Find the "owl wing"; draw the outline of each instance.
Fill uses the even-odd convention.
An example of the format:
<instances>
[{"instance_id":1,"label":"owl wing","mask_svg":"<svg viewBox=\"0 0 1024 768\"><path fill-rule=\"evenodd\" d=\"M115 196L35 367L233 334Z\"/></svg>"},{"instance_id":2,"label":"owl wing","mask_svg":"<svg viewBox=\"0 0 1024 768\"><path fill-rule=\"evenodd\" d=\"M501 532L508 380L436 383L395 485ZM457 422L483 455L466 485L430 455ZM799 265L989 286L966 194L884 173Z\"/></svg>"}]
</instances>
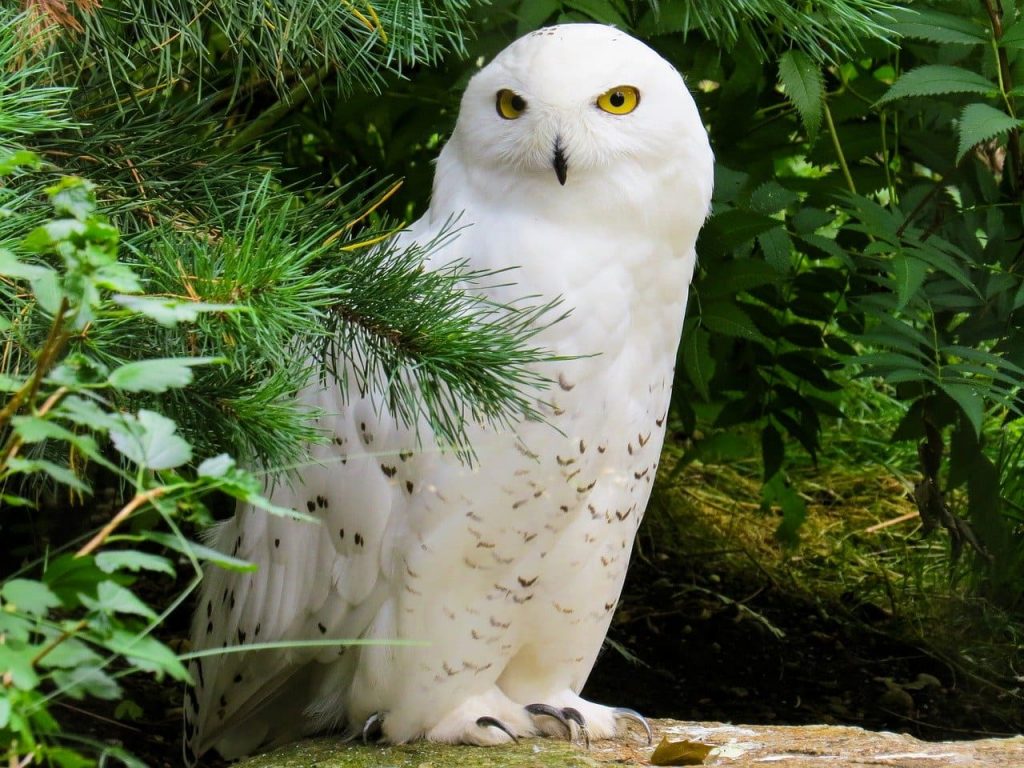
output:
<instances>
[{"instance_id":1,"label":"owl wing","mask_svg":"<svg viewBox=\"0 0 1024 768\"><path fill-rule=\"evenodd\" d=\"M318 422L330 442L313 447L313 463L299 470L291 485L281 483L268 494L275 504L317 517L315 524L273 515L247 505L213 531L213 547L258 566L250 573L207 567L192 629L193 648L225 651L197 659L191 665L195 687L187 690L185 704L185 761L190 764L213 746L225 757L240 756L263 746L286 742L337 723L344 718L341 699L354 671L343 664L332 664L340 696L333 711L308 711L314 686L321 686L324 667L313 662L338 662L346 650L343 642L252 651L239 650L252 643L280 643L356 639L364 634L383 603L397 591L396 579L403 571L393 562L410 532L406 513L414 489L429 480L437 454L415 455L416 430L398 423L385 407L358 395L358 385L349 376L350 401L344 402L338 386L311 386L301 399L324 412ZM396 244L401 247L429 228L422 218ZM445 245L447 255L458 258L451 244ZM421 438L429 441L429 432L420 429Z\"/></svg>"}]
</instances>

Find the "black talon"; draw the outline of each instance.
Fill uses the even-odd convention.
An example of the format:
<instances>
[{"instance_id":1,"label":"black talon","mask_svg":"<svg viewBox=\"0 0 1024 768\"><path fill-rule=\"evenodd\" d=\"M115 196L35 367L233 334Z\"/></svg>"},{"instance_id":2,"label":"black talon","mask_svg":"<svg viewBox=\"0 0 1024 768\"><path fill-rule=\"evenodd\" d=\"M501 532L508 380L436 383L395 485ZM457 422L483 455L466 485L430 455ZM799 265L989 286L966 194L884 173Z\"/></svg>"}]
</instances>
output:
<instances>
[{"instance_id":1,"label":"black talon","mask_svg":"<svg viewBox=\"0 0 1024 768\"><path fill-rule=\"evenodd\" d=\"M364 724L361 734L363 743L368 745L371 741L378 741L383 735L382 725L383 719L381 713L375 712L368 717Z\"/></svg>"},{"instance_id":2,"label":"black talon","mask_svg":"<svg viewBox=\"0 0 1024 768\"><path fill-rule=\"evenodd\" d=\"M634 722L642 726L646 733L647 737L647 746L653 745L653 733L651 728L646 719L636 711L628 708L614 708L613 713L616 720L625 720Z\"/></svg>"},{"instance_id":3,"label":"black talon","mask_svg":"<svg viewBox=\"0 0 1024 768\"><path fill-rule=\"evenodd\" d=\"M476 725L480 727L493 727L499 729L511 738L513 742L518 743L519 739L506 725L496 718L489 716L482 716L476 720Z\"/></svg>"},{"instance_id":4,"label":"black talon","mask_svg":"<svg viewBox=\"0 0 1024 768\"><path fill-rule=\"evenodd\" d=\"M531 704L524 707L529 714L536 716L542 715L550 717L559 722L566 729L566 738L571 742L573 739L573 731L565 710L560 710L547 704Z\"/></svg>"},{"instance_id":5,"label":"black talon","mask_svg":"<svg viewBox=\"0 0 1024 768\"><path fill-rule=\"evenodd\" d=\"M590 750L590 741L589 732L584 718L580 712L576 709L571 707L566 707L561 710L563 715L570 721L577 724L583 737L586 749Z\"/></svg>"}]
</instances>

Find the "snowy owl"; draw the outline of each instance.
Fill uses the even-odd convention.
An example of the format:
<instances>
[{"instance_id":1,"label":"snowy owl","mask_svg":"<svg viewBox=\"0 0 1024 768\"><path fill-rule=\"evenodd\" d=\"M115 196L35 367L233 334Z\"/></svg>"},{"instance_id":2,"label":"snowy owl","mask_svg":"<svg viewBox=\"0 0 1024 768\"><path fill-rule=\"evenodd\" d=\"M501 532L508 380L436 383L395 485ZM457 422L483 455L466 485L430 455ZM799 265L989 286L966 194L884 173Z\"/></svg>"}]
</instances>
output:
<instances>
[{"instance_id":1,"label":"snowy owl","mask_svg":"<svg viewBox=\"0 0 1024 768\"><path fill-rule=\"evenodd\" d=\"M542 330L537 342L560 357L537 368L552 384L541 398L545 420L523 420L511 428L469 427L478 461L470 466L428 444L368 399L343 399L338 386L311 385L302 397L328 414L319 421L333 440L313 450L316 461L292 486L273 490L276 504L317 514L319 526L242 508L216 531L215 546L259 565L251 574L208 569L191 631L195 649L262 643L357 638L368 644L333 644L206 656L192 664L195 686L186 695L185 755L188 763L212 747L229 759L321 731L373 732L392 744L419 739L490 746L535 733L593 739L612 737L636 713L587 701L579 695L603 642L623 584L636 531L647 504L664 436L674 366L700 227L709 211L714 159L697 109L679 73L646 45L613 28L589 23L543 28L512 43L468 82L453 134L439 155L429 211L400 236L398 244L431 242L455 216L461 231L431 257L436 264L462 260L481 270L512 268L511 285L482 288L504 303L528 294L563 299L570 316Z\"/></svg>"}]
</instances>

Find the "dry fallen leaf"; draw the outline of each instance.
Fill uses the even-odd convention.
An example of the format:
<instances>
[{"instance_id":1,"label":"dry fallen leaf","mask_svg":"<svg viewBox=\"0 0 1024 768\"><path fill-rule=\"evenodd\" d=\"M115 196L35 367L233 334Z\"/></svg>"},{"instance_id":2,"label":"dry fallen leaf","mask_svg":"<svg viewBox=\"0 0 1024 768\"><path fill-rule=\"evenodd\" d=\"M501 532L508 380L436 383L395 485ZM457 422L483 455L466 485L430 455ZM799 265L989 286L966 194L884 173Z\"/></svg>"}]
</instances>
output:
<instances>
[{"instance_id":1,"label":"dry fallen leaf","mask_svg":"<svg viewBox=\"0 0 1024 768\"><path fill-rule=\"evenodd\" d=\"M658 766L679 766L702 765L713 748L702 743L689 741L670 742L667 738L663 738L651 756L651 764Z\"/></svg>"}]
</instances>

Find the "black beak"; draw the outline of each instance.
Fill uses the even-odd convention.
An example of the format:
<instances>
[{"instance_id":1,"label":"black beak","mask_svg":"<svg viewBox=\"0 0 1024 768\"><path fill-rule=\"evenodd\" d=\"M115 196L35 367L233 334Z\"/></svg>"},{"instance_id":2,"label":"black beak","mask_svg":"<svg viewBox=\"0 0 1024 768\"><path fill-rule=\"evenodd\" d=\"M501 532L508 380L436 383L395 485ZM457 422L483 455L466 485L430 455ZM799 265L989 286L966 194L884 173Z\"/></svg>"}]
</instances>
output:
<instances>
[{"instance_id":1,"label":"black beak","mask_svg":"<svg viewBox=\"0 0 1024 768\"><path fill-rule=\"evenodd\" d=\"M567 178L567 160L565 155L561 146L560 140L556 140L553 159L553 166L555 170L556 176L560 184L564 186Z\"/></svg>"}]
</instances>

